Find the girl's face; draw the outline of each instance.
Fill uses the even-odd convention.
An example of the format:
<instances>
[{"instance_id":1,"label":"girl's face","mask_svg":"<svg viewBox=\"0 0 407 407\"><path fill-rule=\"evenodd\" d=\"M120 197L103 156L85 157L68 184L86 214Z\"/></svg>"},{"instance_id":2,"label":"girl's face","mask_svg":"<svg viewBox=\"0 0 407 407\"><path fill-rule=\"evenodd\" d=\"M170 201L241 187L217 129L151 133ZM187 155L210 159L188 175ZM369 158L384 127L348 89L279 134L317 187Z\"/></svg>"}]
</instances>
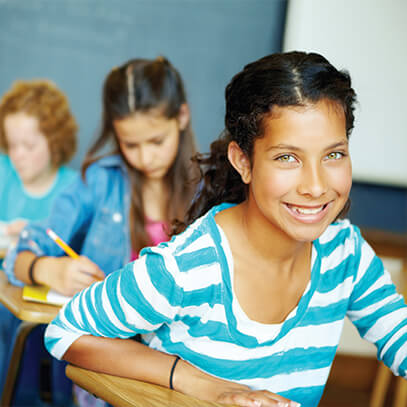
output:
<instances>
[{"instance_id":1,"label":"girl's face","mask_svg":"<svg viewBox=\"0 0 407 407\"><path fill-rule=\"evenodd\" d=\"M346 203L351 187L352 179L351 162L349 154L344 113L340 106L328 101L321 101L313 105L302 107L275 107L272 116L263 120L264 137L255 140L252 164L246 170L244 181L250 185L249 207L253 208L274 227L296 241L312 241L319 237L335 219Z\"/></svg>"},{"instance_id":2,"label":"girl's face","mask_svg":"<svg viewBox=\"0 0 407 407\"><path fill-rule=\"evenodd\" d=\"M24 184L29 184L49 175L53 170L51 160L51 156L47 139L40 130L37 118L22 112L9 114L5 117L4 124L5 136L7 141L9 157L21 179Z\"/></svg>"},{"instance_id":3,"label":"girl's face","mask_svg":"<svg viewBox=\"0 0 407 407\"><path fill-rule=\"evenodd\" d=\"M185 120L184 116L177 118L169 119L155 112L148 112L144 113L136 113L126 118L114 121L113 123L121 150L128 163L143 174L148 179L163 179L171 167L177 155L179 144L180 132L187 124L189 117Z\"/></svg>"}]
</instances>

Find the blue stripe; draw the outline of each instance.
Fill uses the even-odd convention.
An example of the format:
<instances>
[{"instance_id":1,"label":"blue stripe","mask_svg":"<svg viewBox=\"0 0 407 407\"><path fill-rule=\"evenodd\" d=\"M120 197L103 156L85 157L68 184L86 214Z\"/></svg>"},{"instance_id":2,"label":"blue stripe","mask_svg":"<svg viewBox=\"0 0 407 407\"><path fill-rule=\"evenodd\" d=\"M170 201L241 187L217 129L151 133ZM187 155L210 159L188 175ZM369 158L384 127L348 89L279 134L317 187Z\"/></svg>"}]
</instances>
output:
<instances>
[{"instance_id":1,"label":"blue stripe","mask_svg":"<svg viewBox=\"0 0 407 407\"><path fill-rule=\"evenodd\" d=\"M274 355L256 358L249 360L228 360L215 358L197 353L181 342L172 343L170 335L169 328L164 325L157 331L157 335L161 342L166 352L177 355L211 374L231 380L237 380L259 378L266 378L281 374L288 374L296 372L306 372L310 369L317 369L329 367L335 355L336 346L315 348L316 347L290 349L285 352L280 352Z\"/></svg>"},{"instance_id":2,"label":"blue stripe","mask_svg":"<svg viewBox=\"0 0 407 407\"><path fill-rule=\"evenodd\" d=\"M335 289L341 284L350 276L352 276L351 272L356 272L357 270L354 266L354 256L350 255L341 263L337 266L325 272L321 277L321 281L318 287L318 291L322 293L326 293Z\"/></svg>"},{"instance_id":3,"label":"blue stripe","mask_svg":"<svg viewBox=\"0 0 407 407\"><path fill-rule=\"evenodd\" d=\"M214 247L206 247L201 249L175 256L176 261L181 272L187 272L193 269L198 267L200 268L211 265L215 263L217 264L217 255L216 251Z\"/></svg>"},{"instance_id":4,"label":"blue stripe","mask_svg":"<svg viewBox=\"0 0 407 407\"><path fill-rule=\"evenodd\" d=\"M324 386L313 386L289 389L291 390L284 392L279 392L278 394L290 400L295 401L301 404L301 407L314 407L318 406L318 404L322 396L324 390Z\"/></svg>"},{"instance_id":5,"label":"blue stripe","mask_svg":"<svg viewBox=\"0 0 407 407\"><path fill-rule=\"evenodd\" d=\"M405 333L393 343L385 353L383 359L387 365L391 366L394 362L394 359L399 348L407 343L407 333Z\"/></svg>"},{"instance_id":6,"label":"blue stripe","mask_svg":"<svg viewBox=\"0 0 407 407\"><path fill-rule=\"evenodd\" d=\"M350 227L345 229L340 229L339 231L332 240L326 243L320 243L321 247L324 257L326 257L333 253L338 247L338 246L343 245L346 239L350 237L352 231Z\"/></svg>"},{"instance_id":7,"label":"blue stripe","mask_svg":"<svg viewBox=\"0 0 407 407\"><path fill-rule=\"evenodd\" d=\"M165 322L170 323L171 319L157 311L150 302L146 300L142 290L138 285L135 279L133 271L133 263L129 263L121 272L121 278L122 282L120 289L121 294L126 301L137 310L137 311L145 320L154 325L165 323ZM118 299L116 295L110 295L109 297L114 304L114 309L121 308ZM124 314L121 314L121 321L124 322ZM135 330L134 334L139 333L141 330ZM113 289L109 292L116 292Z\"/></svg>"},{"instance_id":8,"label":"blue stripe","mask_svg":"<svg viewBox=\"0 0 407 407\"><path fill-rule=\"evenodd\" d=\"M348 298L336 302L323 307L310 307L297 325L302 327L312 325L318 325L330 323L335 322L339 320L343 320L345 316L346 312L348 308Z\"/></svg>"},{"instance_id":9,"label":"blue stripe","mask_svg":"<svg viewBox=\"0 0 407 407\"><path fill-rule=\"evenodd\" d=\"M396 294L395 286L388 284L384 285L373 291L361 299L353 303L351 309L353 311L360 311L371 305L395 294Z\"/></svg>"},{"instance_id":10,"label":"blue stripe","mask_svg":"<svg viewBox=\"0 0 407 407\"><path fill-rule=\"evenodd\" d=\"M374 257L359 282L355 284L351 297L351 302L355 302L360 296L384 274L381 260L377 257Z\"/></svg>"}]
</instances>

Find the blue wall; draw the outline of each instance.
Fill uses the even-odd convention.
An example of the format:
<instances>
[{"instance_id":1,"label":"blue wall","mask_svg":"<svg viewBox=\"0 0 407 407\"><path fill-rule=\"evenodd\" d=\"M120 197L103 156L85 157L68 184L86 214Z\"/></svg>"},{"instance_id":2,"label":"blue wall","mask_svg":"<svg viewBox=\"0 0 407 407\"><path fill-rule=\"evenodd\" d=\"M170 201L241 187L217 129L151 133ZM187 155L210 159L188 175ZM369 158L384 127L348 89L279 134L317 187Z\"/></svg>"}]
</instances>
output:
<instances>
[{"instance_id":1,"label":"blue wall","mask_svg":"<svg viewBox=\"0 0 407 407\"><path fill-rule=\"evenodd\" d=\"M407 234L407 188L359 182L354 182L351 191L351 209L349 213L349 217L351 221L360 227L369 228L380 229L396 233Z\"/></svg>"}]
</instances>

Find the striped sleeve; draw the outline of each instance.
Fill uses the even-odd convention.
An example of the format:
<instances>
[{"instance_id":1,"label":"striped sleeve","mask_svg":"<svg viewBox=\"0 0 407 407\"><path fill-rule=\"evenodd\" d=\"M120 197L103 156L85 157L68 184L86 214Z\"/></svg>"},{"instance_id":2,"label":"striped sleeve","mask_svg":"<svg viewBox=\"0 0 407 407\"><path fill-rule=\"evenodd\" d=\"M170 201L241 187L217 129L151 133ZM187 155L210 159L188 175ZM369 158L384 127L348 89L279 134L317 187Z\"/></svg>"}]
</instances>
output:
<instances>
[{"instance_id":1,"label":"striped sleeve","mask_svg":"<svg viewBox=\"0 0 407 407\"><path fill-rule=\"evenodd\" d=\"M129 338L139 333L146 333L155 331L164 323L170 323L178 312L183 298L183 290L179 283L177 264L171 255L166 255L166 249L150 248L144 251L144 255L134 262L111 274L102 282L97 283L79 293L68 303L61 310L57 316L46 329L45 338L45 346L54 357L61 359L73 342L83 335L90 335L116 338Z\"/></svg>"},{"instance_id":2,"label":"striped sleeve","mask_svg":"<svg viewBox=\"0 0 407 407\"><path fill-rule=\"evenodd\" d=\"M381 260L377 257L372 249L357 230L358 244L360 248L360 257L359 266L355 278L347 315L357 328L361 337L375 344L378 349L378 359L383 361L396 375L407 377L407 308L403 297L398 294L389 274L385 269Z\"/></svg>"}]
</instances>

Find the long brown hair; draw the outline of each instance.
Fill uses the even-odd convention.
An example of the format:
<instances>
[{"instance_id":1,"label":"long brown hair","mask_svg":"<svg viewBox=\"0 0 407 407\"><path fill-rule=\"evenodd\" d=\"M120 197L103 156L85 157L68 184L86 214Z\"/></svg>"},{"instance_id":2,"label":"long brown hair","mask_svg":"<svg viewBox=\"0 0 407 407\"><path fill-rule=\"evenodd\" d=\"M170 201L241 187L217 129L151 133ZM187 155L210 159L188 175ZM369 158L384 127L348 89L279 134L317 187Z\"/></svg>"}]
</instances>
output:
<instances>
[{"instance_id":1,"label":"long brown hair","mask_svg":"<svg viewBox=\"0 0 407 407\"><path fill-rule=\"evenodd\" d=\"M89 150L82 166L83 177L88 166L102 157L107 155L120 154L127 168L130 180L131 188L130 229L132 248L136 252L151 243L145 229L145 217L142 190L143 174L131 166L126 160L120 149L113 125L114 120L123 119L137 112L147 112L158 109L163 116L169 119L178 117L182 105L186 103L186 96L182 79L179 73L167 59L159 56L156 60L140 59L132 59L121 66L113 69L106 78L103 89L103 110L100 134ZM195 138L190 123L181 131L177 155L171 167L165 177L165 182L168 187L168 197L166 219L169 223L175 219L183 219L194 193L197 172L191 158L196 152ZM106 154L101 155L100 151L110 144L112 149Z\"/></svg>"},{"instance_id":2,"label":"long brown hair","mask_svg":"<svg viewBox=\"0 0 407 407\"><path fill-rule=\"evenodd\" d=\"M322 56L316 53L292 52L271 54L245 66L243 70L234 76L225 91L226 108L225 129L217 141L212 142L209 154L199 154L194 158L200 168L201 178L199 191L188 211L185 223L177 225L175 232L179 232L214 206L224 202L237 203L243 202L247 196L247 185L243 183L240 176L230 163L227 156L228 144L234 140L251 160L255 140L263 136L263 118L267 115L273 114L273 106L304 106L325 99L338 105L345 112L346 132L348 139L354 126L354 106L356 102L356 94L351 85L351 79L347 71L339 71ZM338 217L344 216L351 205L348 200Z\"/></svg>"}]
</instances>

